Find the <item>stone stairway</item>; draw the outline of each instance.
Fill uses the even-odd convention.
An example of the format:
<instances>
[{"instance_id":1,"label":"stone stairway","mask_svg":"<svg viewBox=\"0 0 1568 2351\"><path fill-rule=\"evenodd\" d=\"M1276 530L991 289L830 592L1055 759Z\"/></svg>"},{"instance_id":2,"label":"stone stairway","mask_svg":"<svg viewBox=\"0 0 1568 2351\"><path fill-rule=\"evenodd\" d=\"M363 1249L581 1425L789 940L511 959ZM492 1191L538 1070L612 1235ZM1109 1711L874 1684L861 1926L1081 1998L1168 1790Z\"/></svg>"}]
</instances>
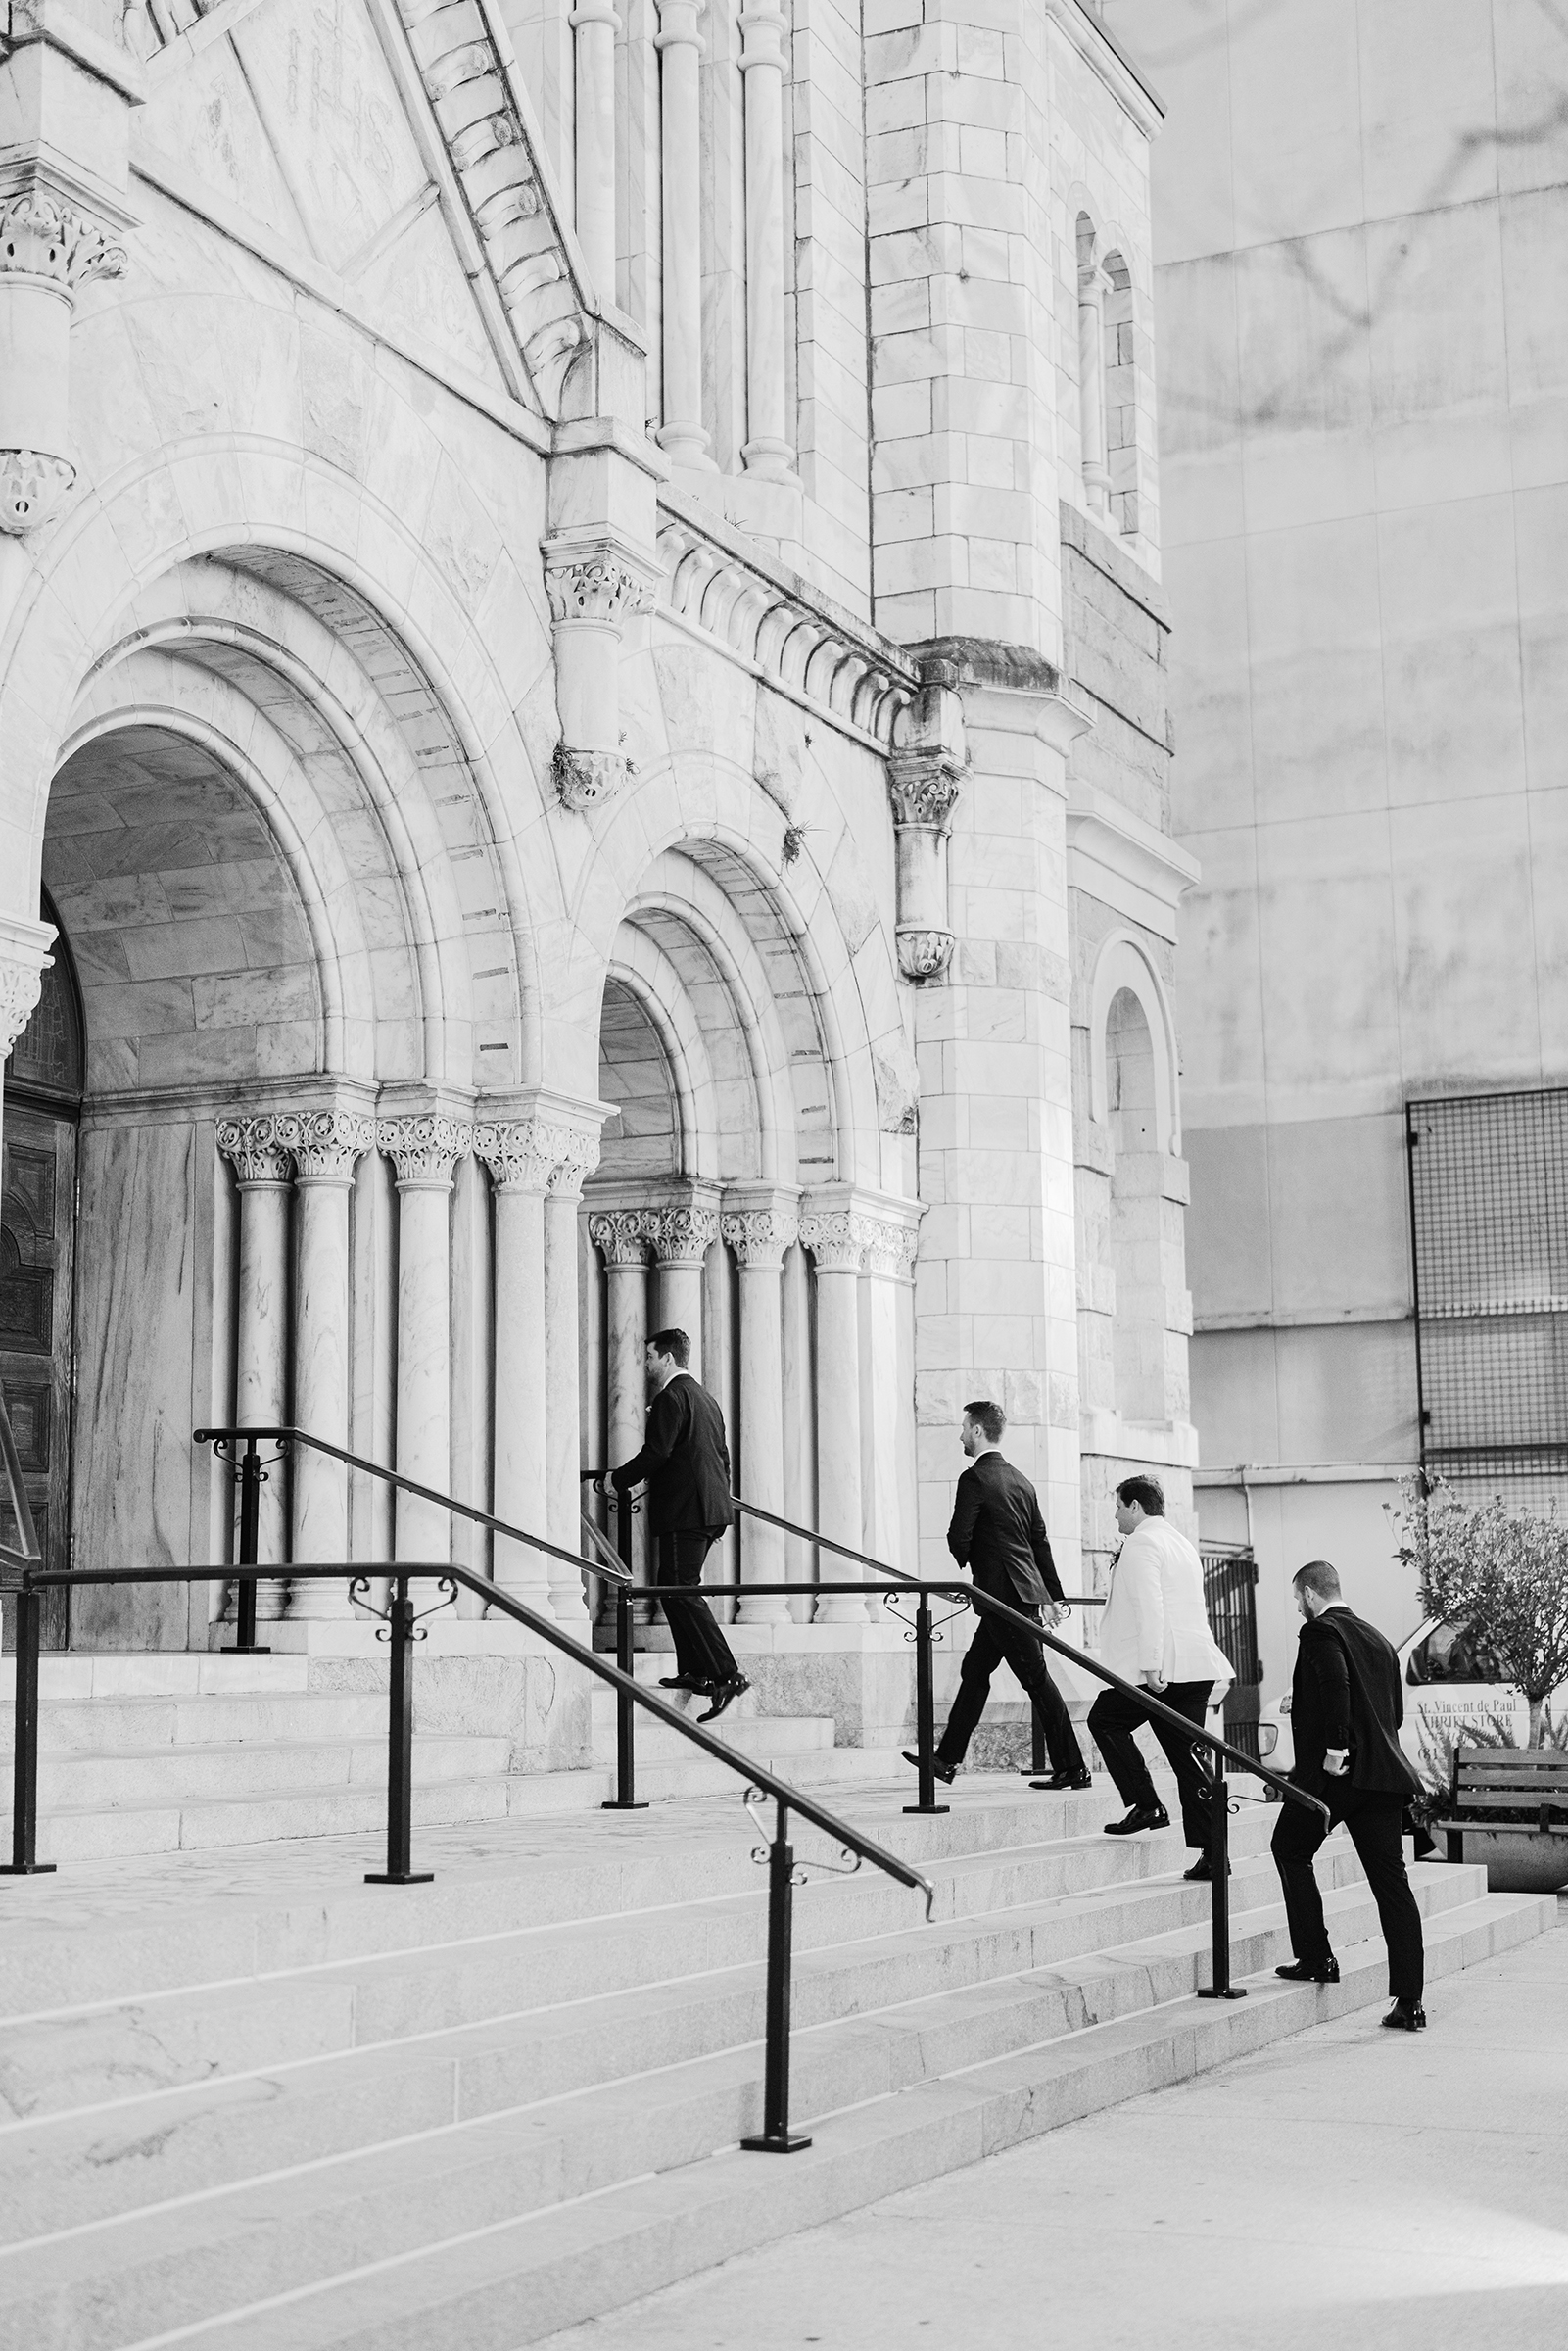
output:
<instances>
[{"instance_id":1,"label":"stone stairway","mask_svg":"<svg viewBox=\"0 0 1568 2351\"><path fill-rule=\"evenodd\" d=\"M756 1837L735 1794L625 1814L428 1828L418 1849L436 1884L391 1891L357 1883L375 1841L348 1839L82 1864L68 1877L8 1883L0 1898L0 2351L146 2351L171 2341L215 2351L509 2351L711 2264L1345 2010L1382 2003L1385 1958L1354 1851L1336 1836L1320 1862L1344 1980L1336 1990L1283 1986L1268 1972L1287 1949L1267 1843L1273 1810L1245 1803L1235 1821L1235 1965L1251 1995L1232 2004L1194 1998L1208 1975L1209 1890L1182 1882L1185 1851L1172 1832L1120 1845L1099 1833L1117 1807L1103 1781L1081 1799L1028 1794L1016 1780L961 1778L946 1816L908 1818L906 1784L846 1789L839 1808L933 1876L937 1916L878 1871L811 1879L797 1896L793 2121L815 2143L789 2159L744 2153L736 2142L760 2126L766 1882L750 1857ZM1538 1932L1556 1912L1545 1897L1487 1895L1483 1871L1429 1864L1414 1876L1427 1926L1434 2032L1442 2032L1444 1977ZM801 1857L838 1858L802 1826Z\"/></svg>"},{"instance_id":2,"label":"stone stairway","mask_svg":"<svg viewBox=\"0 0 1568 2351\"><path fill-rule=\"evenodd\" d=\"M61 1864L108 1855L208 1849L379 1830L385 1825L388 1718L385 1660L183 1653L77 1654L41 1659L38 1855ZM421 1722L422 1661L415 1658L414 1823L416 1831L433 1825L497 1821L520 1812L593 1810L614 1793L615 1701L607 1688L592 1688L580 1768L546 1771L524 1768L505 1703L443 1706L436 1731ZM886 1769L887 1758L835 1748L831 1717L765 1717L749 1692L717 1726L729 1745L802 1786L830 1785ZM657 1722L640 1718L637 1729L638 1794L651 1799L718 1793L736 1776ZM0 1702L0 1803L8 1803L15 1707ZM653 1655L637 1660L638 1678L652 1680L670 1661ZM0 1660L8 1692L13 1659Z\"/></svg>"}]
</instances>

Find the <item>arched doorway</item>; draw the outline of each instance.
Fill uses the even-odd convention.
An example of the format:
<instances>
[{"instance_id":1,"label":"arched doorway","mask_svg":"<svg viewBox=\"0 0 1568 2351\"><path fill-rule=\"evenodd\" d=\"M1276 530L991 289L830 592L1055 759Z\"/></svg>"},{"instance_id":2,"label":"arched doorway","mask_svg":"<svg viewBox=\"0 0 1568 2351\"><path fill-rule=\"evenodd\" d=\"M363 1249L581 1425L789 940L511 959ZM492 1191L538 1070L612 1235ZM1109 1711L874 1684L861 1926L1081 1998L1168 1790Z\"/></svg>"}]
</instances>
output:
<instances>
[{"instance_id":1,"label":"arched doorway","mask_svg":"<svg viewBox=\"0 0 1568 2351\"><path fill-rule=\"evenodd\" d=\"M44 1562L53 1569L69 1567L73 1377L75 1222L78 1133L85 1075L84 1022L76 968L56 908L46 890L40 916L57 927L53 966L44 972L39 1000L4 1070L4 1160L0 1193L0 1378L21 1461L26 1495ZM69 1593L50 1589L42 1600L42 1639L49 1649L64 1649L69 1641ZM8 1502L0 1506L0 1539L14 1544L17 1533Z\"/></svg>"}]
</instances>

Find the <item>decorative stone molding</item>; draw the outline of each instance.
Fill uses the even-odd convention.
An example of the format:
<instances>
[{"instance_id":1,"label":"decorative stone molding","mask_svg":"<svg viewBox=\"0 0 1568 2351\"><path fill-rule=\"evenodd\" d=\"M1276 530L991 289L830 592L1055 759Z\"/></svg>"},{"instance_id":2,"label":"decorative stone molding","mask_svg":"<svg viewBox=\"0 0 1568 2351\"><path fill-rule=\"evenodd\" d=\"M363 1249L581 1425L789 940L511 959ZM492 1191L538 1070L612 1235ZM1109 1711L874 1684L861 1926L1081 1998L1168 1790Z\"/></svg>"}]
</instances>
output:
<instances>
[{"instance_id":1,"label":"decorative stone molding","mask_svg":"<svg viewBox=\"0 0 1568 2351\"><path fill-rule=\"evenodd\" d=\"M945 976L955 943L948 923L948 835L968 765L960 696L944 684L929 685L900 713L888 758L888 787L895 827L897 889L896 940L901 974L914 984L929 984Z\"/></svg>"},{"instance_id":2,"label":"decorative stone molding","mask_svg":"<svg viewBox=\"0 0 1568 2351\"><path fill-rule=\"evenodd\" d=\"M277 1116L272 1123L279 1144L290 1153L297 1176L304 1181L352 1182L356 1162L376 1144L376 1122L370 1115L332 1110Z\"/></svg>"},{"instance_id":3,"label":"decorative stone molding","mask_svg":"<svg viewBox=\"0 0 1568 2351\"><path fill-rule=\"evenodd\" d=\"M53 926L0 915L0 1064L6 1059L29 1021L40 997L43 972L54 961L48 950L57 936Z\"/></svg>"},{"instance_id":4,"label":"decorative stone molding","mask_svg":"<svg viewBox=\"0 0 1568 2351\"><path fill-rule=\"evenodd\" d=\"M69 399L69 337L75 289L95 278L119 276L125 268L125 250L110 241L103 228L34 175L0 194L0 344L7 358L0 383L0 531L19 536L42 525L57 511L77 478L66 438Z\"/></svg>"},{"instance_id":5,"label":"decorative stone molding","mask_svg":"<svg viewBox=\"0 0 1568 2351\"><path fill-rule=\"evenodd\" d=\"M549 1197L579 1199L585 1179L595 1172L599 1164L601 1146L598 1138L580 1129L564 1128L562 1132L567 1138L568 1146L565 1154L551 1169L547 1184Z\"/></svg>"},{"instance_id":6,"label":"decorative stone molding","mask_svg":"<svg viewBox=\"0 0 1568 2351\"><path fill-rule=\"evenodd\" d=\"M781 1268L784 1257L799 1236L799 1218L792 1210L765 1209L723 1212L720 1219L720 1233L742 1267Z\"/></svg>"},{"instance_id":7,"label":"decorative stone molding","mask_svg":"<svg viewBox=\"0 0 1568 2351\"><path fill-rule=\"evenodd\" d=\"M863 1271L885 1277L909 1278L917 1252L920 1210L915 1202L905 1206L883 1194L838 1193L843 1205L815 1207L800 1216L799 1240L812 1254L820 1271Z\"/></svg>"},{"instance_id":8,"label":"decorative stone molding","mask_svg":"<svg viewBox=\"0 0 1568 2351\"><path fill-rule=\"evenodd\" d=\"M471 1128L440 1113L376 1122L375 1147L394 1161L399 1187L447 1189L451 1185L457 1161L469 1153L474 1134Z\"/></svg>"},{"instance_id":9,"label":"decorative stone molding","mask_svg":"<svg viewBox=\"0 0 1568 2351\"><path fill-rule=\"evenodd\" d=\"M660 1267L684 1266L700 1267L710 1246L719 1237L720 1218L718 1210L699 1206L652 1208L641 1212L643 1230Z\"/></svg>"},{"instance_id":10,"label":"decorative stone molding","mask_svg":"<svg viewBox=\"0 0 1568 2351\"><path fill-rule=\"evenodd\" d=\"M293 1171L292 1150L281 1129L293 1122L269 1115L218 1121L216 1131L217 1150L233 1163L241 1187L262 1186L281 1187L289 1185Z\"/></svg>"},{"instance_id":11,"label":"decorative stone molding","mask_svg":"<svg viewBox=\"0 0 1568 2351\"><path fill-rule=\"evenodd\" d=\"M505 31L482 0L452 7L448 0L400 0L400 10L415 64L473 220L481 254L494 281L540 411L552 420L564 414L567 378L594 341L594 322L575 278L564 230L536 166L529 122Z\"/></svg>"},{"instance_id":12,"label":"decorative stone molding","mask_svg":"<svg viewBox=\"0 0 1568 2351\"><path fill-rule=\"evenodd\" d=\"M667 575L661 602L684 626L767 680L777 690L841 731L883 752L891 745L896 718L918 692L918 678L900 648L867 628L793 575L773 566L744 541L711 518L688 510L666 492L659 499L658 549Z\"/></svg>"},{"instance_id":13,"label":"decorative stone molding","mask_svg":"<svg viewBox=\"0 0 1568 2351\"><path fill-rule=\"evenodd\" d=\"M647 1235L644 1228L644 1212L633 1210L598 1213L590 1216L588 1228L590 1240L604 1256L607 1266L617 1267L645 1266L647 1259Z\"/></svg>"},{"instance_id":14,"label":"decorative stone molding","mask_svg":"<svg viewBox=\"0 0 1568 2351\"><path fill-rule=\"evenodd\" d=\"M918 1245L918 1227L899 1222L884 1221L868 1216L859 1219L864 1240L866 1270L871 1273L892 1278L909 1278Z\"/></svg>"}]
</instances>

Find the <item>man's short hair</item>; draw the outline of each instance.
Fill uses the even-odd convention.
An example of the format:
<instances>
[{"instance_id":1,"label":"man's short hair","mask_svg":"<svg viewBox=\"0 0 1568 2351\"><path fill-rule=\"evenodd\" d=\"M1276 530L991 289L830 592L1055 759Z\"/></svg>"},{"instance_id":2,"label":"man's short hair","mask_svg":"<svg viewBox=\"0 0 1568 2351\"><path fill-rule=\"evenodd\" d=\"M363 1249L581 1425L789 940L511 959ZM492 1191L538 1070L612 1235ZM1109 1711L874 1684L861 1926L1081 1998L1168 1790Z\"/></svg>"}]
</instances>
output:
<instances>
[{"instance_id":1,"label":"man's short hair","mask_svg":"<svg viewBox=\"0 0 1568 2351\"><path fill-rule=\"evenodd\" d=\"M1163 1488L1155 1478L1142 1474L1129 1477L1117 1486L1117 1500L1125 1505L1138 1504L1150 1517L1164 1516L1165 1509L1165 1501Z\"/></svg>"},{"instance_id":2,"label":"man's short hair","mask_svg":"<svg viewBox=\"0 0 1568 2351\"><path fill-rule=\"evenodd\" d=\"M1333 1564L1325 1560L1314 1560L1303 1566L1293 1578L1293 1584L1298 1587L1307 1589L1325 1601L1337 1599L1341 1596L1341 1580L1337 1570Z\"/></svg>"},{"instance_id":3,"label":"man's short hair","mask_svg":"<svg viewBox=\"0 0 1568 2351\"><path fill-rule=\"evenodd\" d=\"M683 1329L672 1327L652 1333L647 1344L664 1357L671 1359L682 1368L688 1367L690 1357L690 1339Z\"/></svg>"},{"instance_id":4,"label":"man's short hair","mask_svg":"<svg viewBox=\"0 0 1568 2351\"><path fill-rule=\"evenodd\" d=\"M1006 1415L1002 1409L992 1401L981 1399L964 1405L964 1414L983 1434L988 1443L999 1443L1007 1426Z\"/></svg>"}]
</instances>

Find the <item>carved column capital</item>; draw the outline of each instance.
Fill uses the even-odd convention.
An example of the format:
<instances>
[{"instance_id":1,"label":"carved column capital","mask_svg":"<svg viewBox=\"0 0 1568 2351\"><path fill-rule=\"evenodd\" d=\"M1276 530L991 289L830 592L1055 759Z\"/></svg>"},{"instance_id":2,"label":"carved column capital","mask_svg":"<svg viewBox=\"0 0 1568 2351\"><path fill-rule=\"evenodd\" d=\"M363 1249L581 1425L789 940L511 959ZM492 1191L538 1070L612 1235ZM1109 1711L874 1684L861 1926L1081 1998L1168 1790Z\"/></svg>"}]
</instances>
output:
<instances>
[{"instance_id":1,"label":"carved column capital","mask_svg":"<svg viewBox=\"0 0 1568 2351\"><path fill-rule=\"evenodd\" d=\"M487 1168L498 1190L528 1192L543 1195L560 1152L556 1145L561 1130L548 1128L533 1118L512 1122L483 1122L473 1128L473 1153Z\"/></svg>"},{"instance_id":2,"label":"carved column capital","mask_svg":"<svg viewBox=\"0 0 1568 2351\"><path fill-rule=\"evenodd\" d=\"M969 766L964 753L948 745L920 745L888 752L888 786L895 825L947 830Z\"/></svg>"},{"instance_id":3,"label":"carved column capital","mask_svg":"<svg viewBox=\"0 0 1568 2351\"><path fill-rule=\"evenodd\" d=\"M67 295L90 279L119 277L124 273L127 255L102 229L44 186L35 183L0 197L0 283L20 273L54 283Z\"/></svg>"},{"instance_id":4,"label":"carved column capital","mask_svg":"<svg viewBox=\"0 0 1568 2351\"><path fill-rule=\"evenodd\" d=\"M550 1197L579 1199L586 1179L595 1173L600 1162L601 1146L597 1136L576 1128L562 1127L550 1129L560 1138L560 1153L551 1168L547 1181L547 1192Z\"/></svg>"},{"instance_id":5,"label":"carved column capital","mask_svg":"<svg viewBox=\"0 0 1568 2351\"><path fill-rule=\"evenodd\" d=\"M219 1152L233 1163L242 1189L287 1187L292 1177L292 1150L280 1129L290 1122L268 1115L222 1120L217 1123L216 1139Z\"/></svg>"},{"instance_id":6,"label":"carved column capital","mask_svg":"<svg viewBox=\"0 0 1568 2351\"><path fill-rule=\"evenodd\" d=\"M918 1243L918 1228L899 1221L865 1216L859 1219L866 1250L866 1268L871 1273L892 1278L909 1278Z\"/></svg>"},{"instance_id":7,"label":"carved column capital","mask_svg":"<svg viewBox=\"0 0 1568 2351\"><path fill-rule=\"evenodd\" d=\"M942 977L949 967L956 943L954 935L946 930L897 927L896 941L900 972L905 979L916 984L932 982Z\"/></svg>"},{"instance_id":8,"label":"carved column capital","mask_svg":"<svg viewBox=\"0 0 1568 2351\"><path fill-rule=\"evenodd\" d=\"M722 1236L741 1266L777 1269L782 1266L784 1256L799 1235L799 1217L792 1211L774 1208L724 1211L720 1219Z\"/></svg>"},{"instance_id":9,"label":"carved column capital","mask_svg":"<svg viewBox=\"0 0 1568 2351\"><path fill-rule=\"evenodd\" d=\"M824 1212L809 1212L801 1217L799 1223L799 1241L813 1256L819 1272L860 1271L865 1258L865 1239L860 1217L844 1209Z\"/></svg>"},{"instance_id":10,"label":"carved column capital","mask_svg":"<svg viewBox=\"0 0 1568 2351\"><path fill-rule=\"evenodd\" d=\"M0 915L0 1064L5 1060L29 1021L40 997L43 972L54 962L49 950L56 936L53 926Z\"/></svg>"},{"instance_id":11,"label":"carved column capital","mask_svg":"<svg viewBox=\"0 0 1568 2351\"><path fill-rule=\"evenodd\" d=\"M647 562L641 562L608 540L585 542L557 539L541 543L545 563L545 585L553 626L579 624L619 630L627 618L651 604L655 576Z\"/></svg>"},{"instance_id":12,"label":"carved column capital","mask_svg":"<svg viewBox=\"0 0 1568 2351\"><path fill-rule=\"evenodd\" d=\"M594 1245L601 1251L608 1267L623 1268L647 1265L647 1236L644 1230L643 1211L631 1210L594 1213L589 1219L589 1236Z\"/></svg>"},{"instance_id":13,"label":"carved column capital","mask_svg":"<svg viewBox=\"0 0 1568 2351\"><path fill-rule=\"evenodd\" d=\"M561 805L575 812L584 812L613 797L636 773L635 762L622 751L569 749L564 742L558 742L552 754L552 774Z\"/></svg>"},{"instance_id":14,"label":"carved column capital","mask_svg":"<svg viewBox=\"0 0 1568 2351\"><path fill-rule=\"evenodd\" d=\"M395 1162L399 1189L450 1189L458 1160L467 1155L472 1146L472 1128L442 1114L430 1114L376 1122L376 1147Z\"/></svg>"},{"instance_id":15,"label":"carved column capital","mask_svg":"<svg viewBox=\"0 0 1568 2351\"><path fill-rule=\"evenodd\" d=\"M642 1228L660 1267L700 1267L712 1242L719 1236L719 1213L713 1208L691 1205L650 1209L642 1212Z\"/></svg>"},{"instance_id":16,"label":"carved column capital","mask_svg":"<svg viewBox=\"0 0 1568 2351\"><path fill-rule=\"evenodd\" d=\"M352 1183L356 1161L376 1145L376 1121L369 1115L336 1110L278 1115L272 1122L277 1143L291 1155L297 1176L303 1183L319 1182Z\"/></svg>"}]
</instances>

